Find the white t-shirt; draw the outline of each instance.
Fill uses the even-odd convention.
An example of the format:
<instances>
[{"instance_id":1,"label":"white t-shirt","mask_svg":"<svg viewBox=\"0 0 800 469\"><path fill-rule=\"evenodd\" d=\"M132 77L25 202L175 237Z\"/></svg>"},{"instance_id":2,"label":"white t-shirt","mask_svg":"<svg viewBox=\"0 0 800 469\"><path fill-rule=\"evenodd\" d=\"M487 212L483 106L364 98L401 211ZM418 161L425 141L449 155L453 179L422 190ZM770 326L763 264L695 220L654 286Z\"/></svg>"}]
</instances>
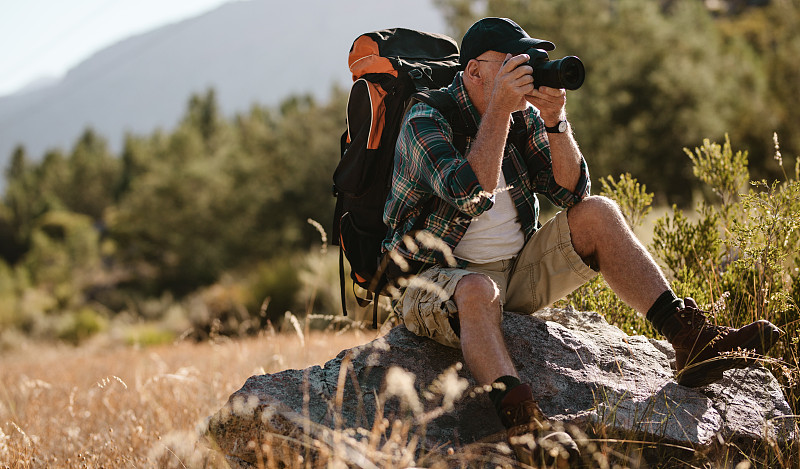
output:
<instances>
[{"instance_id":1,"label":"white t-shirt","mask_svg":"<svg viewBox=\"0 0 800 469\"><path fill-rule=\"evenodd\" d=\"M505 178L501 170L498 191L494 194L495 200L493 207L472 220L464 236L456 246L453 252L455 256L473 263L487 263L511 258L517 255L524 245L524 236L521 225L518 221L518 214L506 184Z\"/></svg>"}]
</instances>

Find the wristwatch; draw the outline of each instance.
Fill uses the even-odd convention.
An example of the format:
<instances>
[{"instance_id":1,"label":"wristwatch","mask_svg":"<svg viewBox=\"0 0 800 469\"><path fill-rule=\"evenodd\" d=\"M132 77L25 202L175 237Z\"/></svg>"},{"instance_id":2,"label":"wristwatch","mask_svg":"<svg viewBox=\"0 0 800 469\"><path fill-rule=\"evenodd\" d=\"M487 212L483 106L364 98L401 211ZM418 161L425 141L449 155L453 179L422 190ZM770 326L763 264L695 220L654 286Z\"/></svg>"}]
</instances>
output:
<instances>
[{"instance_id":1,"label":"wristwatch","mask_svg":"<svg viewBox=\"0 0 800 469\"><path fill-rule=\"evenodd\" d=\"M568 127L568 122L565 120L560 120L555 126L549 127L545 126L545 129L547 133L562 133L566 132L569 126Z\"/></svg>"}]
</instances>

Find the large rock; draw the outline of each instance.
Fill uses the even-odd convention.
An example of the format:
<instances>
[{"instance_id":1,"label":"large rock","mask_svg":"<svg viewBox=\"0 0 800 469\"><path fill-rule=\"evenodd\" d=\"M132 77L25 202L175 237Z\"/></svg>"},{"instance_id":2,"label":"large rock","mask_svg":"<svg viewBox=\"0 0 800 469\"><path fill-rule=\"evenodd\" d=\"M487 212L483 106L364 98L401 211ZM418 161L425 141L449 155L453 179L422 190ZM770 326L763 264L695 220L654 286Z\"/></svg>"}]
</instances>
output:
<instances>
[{"instance_id":1,"label":"large rock","mask_svg":"<svg viewBox=\"0 0 800 469\"><path fill-rule=\"evenodd\" d=\"M274 451L273 442L264 447L263 441L295 442L308 455L308 448L334 448L350 453L341 458L350 461L364 459L364 447L391 440L387 422L406 415L406 427L391 427L407 440L418 435L420 449L431 450L497 440L503 429L489 401L467 370L461 368L462 353L409 333L404 327L396 327L380 340L342 352L323 366L251 377L209 421L209 434L232 461L243 466L256 463L266 451ZM761 366L726 372L722 381L697 390L680 386L673 380L674 351L667 342L629 335L608 324L599 314L550 308L530 317L506 313L503 324L507 345L522 379L530 383L543 411L553 419L585 428L601 424L614 432L694 447L707 447L719 441L756 442L767 437L781 442L796 439L790 408L774 376ZM264 435L282 435L277 440ZM412 372L414 377L393 367Z\"/></svg>"}]
</instances>

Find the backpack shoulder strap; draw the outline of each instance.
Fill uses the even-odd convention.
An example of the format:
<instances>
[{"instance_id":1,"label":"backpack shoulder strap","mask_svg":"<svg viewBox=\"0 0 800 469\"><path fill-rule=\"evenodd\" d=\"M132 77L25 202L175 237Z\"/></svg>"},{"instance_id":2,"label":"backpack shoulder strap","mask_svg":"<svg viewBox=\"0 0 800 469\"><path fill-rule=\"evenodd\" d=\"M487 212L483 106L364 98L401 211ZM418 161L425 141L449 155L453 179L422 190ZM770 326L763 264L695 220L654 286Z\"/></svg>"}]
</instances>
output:
<instances>
[{"instance_id":1,"label":"backpack shoulder strap","mask_svg":"<svg viewBox=\"0 0 800 469\"><path fill-rule=\"evenodd\" d=\"M518 111L512 114L512 124L508 139L517 149L526 165L529 177L535 179L539 173L546 168L546 164L538 157L526 157L525 152L527 148L529 136L527 126L523 111Z\"/></svg>"},{"instance_id":2,"label":"backpack shoulder strap","mask_svg":"<svg viewBox=\"0 0 800 469\"><path fill-rule=\"evenodd\" d=\"M445 118L452 127L454 134L454 139L453 143L457 150L463 154L466 152L466 141L468 137L474 137L477 133L477 129L474 125L470 126L464 118L455 99L451 94L442 89L436 90L427 90L419 91L412 95L411 105L417 102L423 102L438 110Z\"/></svg>"},{"instance_id":3,"label":"backpack shoulder strap","mask_svg":"<svg viewBox=\"0 0 800 469\"><path fill-rule=\"evenodd\" d=\"M512 122L509 136L509 140L516 148L522 157L524 158L528 138L527 127L523 111L516 111L512 113Z\"/></svg>"}]
</instances>

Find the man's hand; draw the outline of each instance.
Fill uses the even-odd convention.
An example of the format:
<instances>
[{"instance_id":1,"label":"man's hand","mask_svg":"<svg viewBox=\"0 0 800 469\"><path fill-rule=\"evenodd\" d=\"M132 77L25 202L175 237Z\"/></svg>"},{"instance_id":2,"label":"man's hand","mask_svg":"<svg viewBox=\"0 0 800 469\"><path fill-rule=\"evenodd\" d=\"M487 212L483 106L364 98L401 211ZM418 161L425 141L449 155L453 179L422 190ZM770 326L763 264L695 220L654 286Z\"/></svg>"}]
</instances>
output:
<instances>
[{"instance_id":1,"label":"man's hand","mask_svg":"<svg viewBox=\"0 0 800 469\"><path fill-rule=\"evenodd\" d=\"M533 89L526 97L527 101L536 107L540 112L546 126L550 127L554 126L561 120L565 118L566 89L557 89L543 86L537 89Z\"/></svg>"},{"instance_id":2,"label":"man's hand","mask_svg":"<svg viewBox=\"0 0 800 469\"><path fill-rule=\"evenodd\" d=\"M526 54L514 56L508 53L495 78L489 104L495 110L509 115L513 112L524 108L527 95L535 91L533 86L532 67L525 63L531 58Z\"/></svg>"}]
</instances>

